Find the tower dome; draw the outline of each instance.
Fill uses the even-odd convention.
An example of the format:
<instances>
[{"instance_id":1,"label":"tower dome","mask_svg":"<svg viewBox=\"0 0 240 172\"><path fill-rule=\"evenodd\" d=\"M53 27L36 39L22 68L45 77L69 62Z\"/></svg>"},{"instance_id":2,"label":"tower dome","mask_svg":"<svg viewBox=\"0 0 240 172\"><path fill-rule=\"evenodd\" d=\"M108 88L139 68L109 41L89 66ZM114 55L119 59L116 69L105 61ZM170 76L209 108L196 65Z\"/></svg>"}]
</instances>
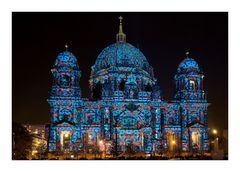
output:
<instances>
[{"instance_id":1,"label":"tower dome","mask_svg":"<svg viewBox=\"0 0 240 172\"><path fill-rule=\"evenodd\" d=\"M78 64L77 59L74 55L74 54L67 50L68 46L69 45L65 45L66 49L64 52L59 53L55 62L54 67L58 68L61 67L61 68L64 67L69 68L74 70L78 70L79 68Z\"/></svg>"},{"instance_id":2,"label":"tower dome","mask_svg":"<svg viewBox=\"0 0 240 172\"><path fill-rule=\"evenodd\" d=\"M188 56L189 52L186 52L186 56L187 56L179 65L177 71L179 73L196 73L200 72L200 70L198 64L193 58L189 58Z\"/></svg>"}]
</instances>

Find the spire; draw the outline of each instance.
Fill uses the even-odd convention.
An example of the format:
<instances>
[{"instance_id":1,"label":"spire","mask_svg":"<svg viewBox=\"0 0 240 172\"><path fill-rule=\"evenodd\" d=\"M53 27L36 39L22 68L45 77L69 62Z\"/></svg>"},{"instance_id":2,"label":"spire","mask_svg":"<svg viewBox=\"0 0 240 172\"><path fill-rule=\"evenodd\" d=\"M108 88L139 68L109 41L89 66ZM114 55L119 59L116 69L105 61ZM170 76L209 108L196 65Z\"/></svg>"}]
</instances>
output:
<instances>
[{"instance_id":1,"label":"spire","mask_svg":"<svg viewBox=\"0 0 240 172\"><path fill-rule=\"evenodd\" d=\"M122 42L126 42L126 36L123 32L122 25L122 21L123 17L121 16L120 15L119 20L120 20L119 31L117 35L116 36L116 41L122 43Z\"/></svg>"}]
</instances>

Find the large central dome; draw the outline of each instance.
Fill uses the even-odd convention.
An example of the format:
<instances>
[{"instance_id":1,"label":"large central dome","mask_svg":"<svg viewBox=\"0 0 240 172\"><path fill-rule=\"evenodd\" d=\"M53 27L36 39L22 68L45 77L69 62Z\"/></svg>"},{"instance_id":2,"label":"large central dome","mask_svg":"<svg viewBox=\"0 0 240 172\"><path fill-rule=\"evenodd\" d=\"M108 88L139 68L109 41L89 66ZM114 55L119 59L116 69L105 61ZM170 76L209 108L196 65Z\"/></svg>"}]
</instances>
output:
<instances>
[{"instance_id":1,"label":"large central dome","mask_svg":"<svg viewBox=\"0 0 240 172\"><path fill-rule=\"evenodd\" d=\"M113 69L121 73L131 72L135 72L137 71L146 75L153 78L153 70L151 66L149 64L146 58L140 50L132 45L126 42L126 36L123 32L122 25L122 17L119 17L120 20L119 31L116 36L116 43L110 45L102 50L102 51L98 56L94 66L92 66L92 74L95 75L102 75L105 71L109 69L111 70Z\"/></svg>"},{"instance_id":2,"label":"large central dome","mask_svg":"<svg viewBox=\"0 0 240 172\"><path fill-rule=\"evenodd\" d=\"M106 69L112 66L121 67L129 67L140 68L144 70L146 70L149 65L146 59L146 58L140 50L132 45L128 43L124 42L118 42L113 44L103 49L103 51L98 56L94 67L95 71L97 70Z\"/></svg>"},{"instance_id":3,"label":"large central dome","mask_svg":"<svg viewBox=\"0 0 240 172\"><path fill-rule=\"evenodd\" d=\"M126 42L126 36L123 32L122 27L122 17L119 17L120 20L119 31L116 36L116 42L103 49L97 58L95 64L91 67L92 69L89 82L91 91L91 97L94 99L99 99L102 97L108 98L113 97L123 96L130 99L138 97L138 93L143 91L147 92L151 92L155 87L156 79L154 78L153 69L149 64L146 58L140 50L132 45Z\"/></svg>"}]
</instances>

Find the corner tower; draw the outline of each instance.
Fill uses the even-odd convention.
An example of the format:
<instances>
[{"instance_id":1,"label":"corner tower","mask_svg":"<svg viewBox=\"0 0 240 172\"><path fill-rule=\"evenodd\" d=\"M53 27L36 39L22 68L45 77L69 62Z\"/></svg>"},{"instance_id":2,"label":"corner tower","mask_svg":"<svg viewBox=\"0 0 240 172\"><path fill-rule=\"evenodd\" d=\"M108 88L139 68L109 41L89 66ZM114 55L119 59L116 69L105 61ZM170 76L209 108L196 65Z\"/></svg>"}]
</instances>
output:
<instances>
[{"instance_id":1,"label":"corner tower","mask_svg":"<svg viewBox=\"0 0 240 172\"><path fill-rule=\"evenodd\" d=\"M80 83L79 85L81 74L76 57L68 50L68 46L66 44L66 50L58 55L52 70L53 79L53 83L51 91L50 99L48 99L50 106L50 114L51 118L50 131L50 135L49 139L48 146L50 152L59 151L71 151L75 149L74 144L79 138L79 130L77 125L79 117L81 97Z\"/></svg>"},{"instance_id":2,"label":"corner tower","mask_svg":"<svg viewBox=\"0 0 240 172\"><path fill-rule=\"evenodd\" d=\"M198 64L194 59L189 57L189 52L186 52L186 57L179 65L177 70L177 74L175 76L176 91L174 99L183 102L205 102L206 100L206 95L203 88L203 80L204 76L202 72L200 70Z\"/></svg>"},{"instance_id":3,"label":"corner tower","mask_svg":"<svg viewBox=\"0 0 240 172\"><path fill-rule=\"evenodd\" d=\"M208 140L208 128L207 115L208 117L207 111L208 105L206 95L203 88L203 80L204 76L202 72L199 68L198 63L194 59L189 57L189 52L186 52L186 57L179 65L177 70L177 74L175 75L176 91L174 99L176 103L179 103L181 119L181 127L182 143L181 148L182 146L182 151L192 152L197 151L204 151L208 150L209 145Z\"/></svg>"}]
</instances>

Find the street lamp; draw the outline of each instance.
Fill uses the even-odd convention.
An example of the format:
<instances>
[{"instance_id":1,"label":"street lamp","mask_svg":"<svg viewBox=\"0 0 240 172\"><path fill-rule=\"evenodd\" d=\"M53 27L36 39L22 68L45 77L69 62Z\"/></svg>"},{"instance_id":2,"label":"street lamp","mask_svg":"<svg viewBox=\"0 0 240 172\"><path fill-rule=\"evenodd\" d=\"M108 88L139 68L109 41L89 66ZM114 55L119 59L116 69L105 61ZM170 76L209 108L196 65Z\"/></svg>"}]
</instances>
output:
<instances>
[{"instance_id":1,"label":"street lamp","mask_svg":"<svg viewBox=\"0 0 240 172\"><path fill-rule=\"evenodd\" d=\"M99 143L99 145L102 145L103 144L103 140L100 140Z\"/></svg>"},{"instance_id":2,"label":"street lamp","mask_svg":"<svg viewBox=\"0 0 240 172\"><path fill-rule=\"evenodd\" d=\"M217 134L217 130L215 129L213 129L212 132L215 136Z\"/></svg>"}]
</instances>

